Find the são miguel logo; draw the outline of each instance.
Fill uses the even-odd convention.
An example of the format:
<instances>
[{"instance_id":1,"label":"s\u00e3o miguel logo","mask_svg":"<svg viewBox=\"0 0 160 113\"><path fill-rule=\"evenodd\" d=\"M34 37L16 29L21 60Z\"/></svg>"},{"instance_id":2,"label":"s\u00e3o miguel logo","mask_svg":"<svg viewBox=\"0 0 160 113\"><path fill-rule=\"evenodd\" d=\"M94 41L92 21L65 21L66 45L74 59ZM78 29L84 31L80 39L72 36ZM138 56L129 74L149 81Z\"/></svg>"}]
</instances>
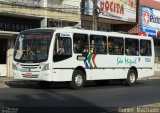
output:
<instances>
[{"instance_id":1,"label":"s\u00e3o miguel logo","mask_svg":"<svg viewBox=\"0 0 160 113\"><path fill-rule=\"evenodd\" d=\"M148 10L145 10L144 13L143 17L144 15L144 24L147 25L151 22L152 23L160 24L160 17L153 15L152 16Z\"/></svg>"},{"instance_id":2,"label":"s\u00e3o miguel logo","mask_svg":"<svg viewBox=\"0 0 160 113\"><path fill-rule=\"evenodd\" d=\"M97 68L97 66L95 62L96 54L90 54L83 52L85 53L81 53L83 54L81 55L86 57L86 60L84 62L86 68Z\"/></svg>"}]
</instances>

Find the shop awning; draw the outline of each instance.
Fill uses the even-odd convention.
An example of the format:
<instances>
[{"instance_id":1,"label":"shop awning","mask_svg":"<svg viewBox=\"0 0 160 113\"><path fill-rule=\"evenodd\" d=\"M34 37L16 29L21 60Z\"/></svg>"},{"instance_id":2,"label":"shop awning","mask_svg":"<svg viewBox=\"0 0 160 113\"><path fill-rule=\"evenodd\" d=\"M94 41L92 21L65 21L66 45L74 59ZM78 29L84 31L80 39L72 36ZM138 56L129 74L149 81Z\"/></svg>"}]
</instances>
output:
<instances>
[{"instance_id":1,"label":"shop awning","mask_svg":"<svg viewBox=\"0 0 160 113\"><path fill-rule=\"evenodd\" d=\"M0 38L16 38L16 36L20 33L18 32L6 31L0 31Z\"/></svg>"}]
</instances>

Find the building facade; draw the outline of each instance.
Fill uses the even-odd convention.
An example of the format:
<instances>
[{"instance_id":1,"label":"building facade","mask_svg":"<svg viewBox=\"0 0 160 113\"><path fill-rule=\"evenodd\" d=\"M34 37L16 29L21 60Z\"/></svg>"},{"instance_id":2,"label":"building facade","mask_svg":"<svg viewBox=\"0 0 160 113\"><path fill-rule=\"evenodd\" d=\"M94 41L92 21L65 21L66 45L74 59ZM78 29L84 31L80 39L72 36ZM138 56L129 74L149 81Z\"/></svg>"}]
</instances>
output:
<instances>
[{"instance_id":1,"label":"building facade","mask_svg":"<svg viewBox=\"0 0 160 113\"><path fill-rule=\"evenodd\" d=\"M81 19L82 27L86 29L93 29L93 22L95 17L94 12L95 8L97 12L97 30L106 31L112 31L129 33L139 35L147 35L153 38L154 39L155 47L155 71L160 71L160 15L160 1L156 0L98 0L95 7L93 0L82 0L82 7L81 12L82 14Z\"/></svg>"},{"instance_id":2,"label":"building facade","mask_svg":"<svg viewBox=\"0 0 160 113\"><path fill-rule=\"evenodd\" d=\"M76 4L76 6L62 3L65 0L0 0L0 51L0 76L8 76L8 77L12 76L12 62L14 43L19 32L23 30L35 28L43 27L72 26L76 24L80 21L80 17L79 8Z\"/></svg>"},{"instance_id":3,"label":"building facade","mask_svg":"<svg viewBox=\"0 0 160 113\"><path fill-rule=\"evenodd\" d=\"M81 12L82 14L81 19L82 27L86 29L92 29L93 24L92 22L94 18L94 11L95 9L97 14L98 12L96 19L97 17L97 30L106 31L120 31L127 32L136 22L137 17L136 12L137 0L98 0L95 7L93 0L82 0L81 5L82 7Z\"/></svg>"},{"instance_id":4,"label":"building facade","mask_svg":"<svg viewBox=\"0 0 160 113\"><path fill-rule=\"evenodd\" d=\"M85 29L93 29L93 21L96 21L94 16L96 12L97 30L104 31L108 31L125 32L135 34L146 34L154 38L155 44L156 57L155 64L156 70L160 70L160 29L159 25L160 23L160 12L159 10L160 2L153 0L97 0L96 6L97 7L93 6L93 0L0 0L0 59L0 76L12 76L12 62L14 43L19 32L23 30L28 29L42 27L54 27L73 26L80 22L81 27Z\"/></svg>"},{"instance_id":5,"label":"building facade","mask_svg":"<svg viewBox=\"0 0 160 113\"><path fill-rule=\"evenodd\" d=\"M160 71L160 6L159 8L160 4L160 1L156 0L139 0L138 3L137 13L138 17L137 23L127 32L132 33L143 35L147 35L153 38L154 39L155 49L155 71Z\"/></svg>"}]
</instances>

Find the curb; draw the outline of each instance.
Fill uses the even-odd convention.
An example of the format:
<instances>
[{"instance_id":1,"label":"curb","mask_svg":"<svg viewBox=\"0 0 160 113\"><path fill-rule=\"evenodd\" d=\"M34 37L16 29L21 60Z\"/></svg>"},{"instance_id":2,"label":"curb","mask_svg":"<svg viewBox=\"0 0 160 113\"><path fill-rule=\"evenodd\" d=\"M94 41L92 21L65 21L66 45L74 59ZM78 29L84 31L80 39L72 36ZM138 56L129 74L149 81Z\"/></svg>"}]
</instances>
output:
<instances>
[{"instance_id":1,"label":"curb","mask_svg":"<svg viewBox=\"0 0 160 113\"><path fill-rule=\"evenodd\" d=\"M137 80L151 80L160 79L160 76L155 76L157 77L152 76L154 77L150 77L140 78Z\"/></svg>"},{"instance_id":2,"label":"curb","mask_svg":"<svg viewBox=\"0 0 160 113\"><path fill-rule=\"evenodd\" d=\"M0 84L0 88L9 88L9 86L4 83L1 82Z\"/></svg>"}]
</instances>

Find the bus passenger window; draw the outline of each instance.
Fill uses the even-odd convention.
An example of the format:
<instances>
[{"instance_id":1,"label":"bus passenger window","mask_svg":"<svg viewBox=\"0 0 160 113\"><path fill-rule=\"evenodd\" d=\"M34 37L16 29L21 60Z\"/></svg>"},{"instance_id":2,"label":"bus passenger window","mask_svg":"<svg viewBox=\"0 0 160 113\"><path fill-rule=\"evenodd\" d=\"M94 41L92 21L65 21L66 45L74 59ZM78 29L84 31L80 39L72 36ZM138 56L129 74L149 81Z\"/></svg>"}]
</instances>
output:
<instances>
[{"instance_id":1,"label":"bus passenger window","mask_svg":"<svg viewBox=\"0 0 160 113\"><path fill-rule=\"evenodd\" d=\"M135 56L139 55L139 43L138 39L136 39L126 38L125 41L125 51L126 49L125 53L126 55L130 55Z\"/></svg>"},{"instance_id":2,"label":"bus passenger window","mask_svg":"<svg viewBox=\"0 0 160 113\"><path fill-rule=\"evenodd\" d=\"M73 49L74 53L77 53L88 52L88 36L85 34L79 34L75 33L74 35L73 33L73 41L74 49L73 47L74 51Z\"/></svg>"},{"instance_id":3,"label":"bus passenger window","mask_svg":"<svg viewBox=\"0 0 160 113\"><path fill-rule=\"evenodd\" d=\"M109 54L116 55L123 55L124 51L124 49L123 38L117 37L109 37L108 40L108 48Z\"/></svg>"},{"instance_id":4,"label":"bus passenger window","mask_svg":"<svg viewBox=\"0 0 160 113\"><path fill-rule=\"evenodd\" d=\"M107 48L106 41L106 36L96 35L90 35L90 53L97 54L106 54L107 53L107 49L105 48Z\"/></svg>"},{"instance_id":5,"label":"bus passenger window","mask_svg":"<svg viewBox=\"0 0 160 113\"><path fill-rule=\"evenodd\" d=\"M141 56L151 56L151 41L149 40L145 40L141 39L140 42L140 52Z\"/></svg>"},{"instance_id":6,"label":"bus passenger window","mask_svg":"<svg viewBox=\"0 0 160 113\"><path fill-rule=\"evenodd\" d=\"M57 37L55 42L53 56L53 61L58 62L56 61L61 61L71 57L72 55L72 48L71 39L68 37Z\"/></svg>"}]
</instances>

